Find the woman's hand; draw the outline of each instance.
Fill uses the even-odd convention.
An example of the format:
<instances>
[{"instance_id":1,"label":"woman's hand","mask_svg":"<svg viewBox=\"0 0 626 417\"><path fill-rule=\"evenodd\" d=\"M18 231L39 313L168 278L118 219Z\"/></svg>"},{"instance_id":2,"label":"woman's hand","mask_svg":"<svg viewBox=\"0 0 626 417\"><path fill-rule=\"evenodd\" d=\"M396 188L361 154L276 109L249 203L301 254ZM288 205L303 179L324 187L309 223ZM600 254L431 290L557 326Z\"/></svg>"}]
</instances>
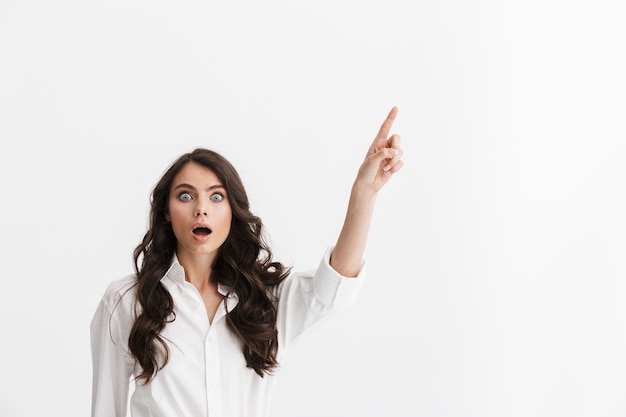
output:
<instances>
[{"instance_id":1,"label":"woman's hand","mask_svg":"<svg viewBox=\"0 0 626 417\"><path fill-rule=\"evenodd\" d=\"M396 134L388 136L398 111L397 107L394 106L383 123L379 131L367 152L366 156L359 170L355 183L357 189L373 191L375 194L386 184L393 174L401 169L403 165L402 157L403 152L400 146L400 137Z\"/></svg>"},{"instance_id":2,"label":"woman's hand","mask_svg":"<svg viewBox=\"0 0 626 417\"><path fill-rule=\"evenodd\" d=\"M394 134L389 138L389 133L398 110L394 105L383 123L367 153L365 159L359 169L357 177L352 188L345 220L330 260L330 265L340 274L346 277L356 277L360 270L373 213L377 193L403 165L401 158L403 153L400 147L400 137Z\"/></svg>"}]
</instances>

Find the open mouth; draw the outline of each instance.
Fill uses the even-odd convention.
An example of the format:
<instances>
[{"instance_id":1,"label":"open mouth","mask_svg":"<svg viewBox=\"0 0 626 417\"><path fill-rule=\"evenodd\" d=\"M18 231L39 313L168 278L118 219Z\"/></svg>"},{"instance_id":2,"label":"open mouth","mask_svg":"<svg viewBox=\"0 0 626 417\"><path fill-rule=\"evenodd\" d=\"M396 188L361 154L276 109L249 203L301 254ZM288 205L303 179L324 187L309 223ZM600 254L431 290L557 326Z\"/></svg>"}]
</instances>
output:
<instances>
[{"instance_id":1,"label":"open mouth","mask_svg":"<svg viewBox=\"0 0 626 417\"><path fill-rule=\"evenodd\" d=\"M201 226L193 229L193 233L197 235L208 235L212 233L212 230L207 227Z\"/></svg>"}]
</instances>

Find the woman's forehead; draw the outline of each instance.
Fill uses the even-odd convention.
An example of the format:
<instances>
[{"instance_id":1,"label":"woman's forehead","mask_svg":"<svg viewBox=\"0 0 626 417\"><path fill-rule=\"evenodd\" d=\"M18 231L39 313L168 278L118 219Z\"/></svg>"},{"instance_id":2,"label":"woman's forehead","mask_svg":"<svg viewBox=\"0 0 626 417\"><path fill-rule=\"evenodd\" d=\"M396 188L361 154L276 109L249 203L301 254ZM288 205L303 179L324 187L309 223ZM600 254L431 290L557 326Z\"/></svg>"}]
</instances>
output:
<instances>
[{"instance_id":1,"label":"woman's forehead","mask_svg":"<svg viewBox=\"0 0 626 417\"><path fill-rule=\"evenodd\" d=\"M221 181L213 170L202 165L192 162L190 162L183 167L175 176L172 183L172 187L176 187L181 184L187 184L196 188L209 188L218 185L223 185Z\"/></svg>"}]
</instances>

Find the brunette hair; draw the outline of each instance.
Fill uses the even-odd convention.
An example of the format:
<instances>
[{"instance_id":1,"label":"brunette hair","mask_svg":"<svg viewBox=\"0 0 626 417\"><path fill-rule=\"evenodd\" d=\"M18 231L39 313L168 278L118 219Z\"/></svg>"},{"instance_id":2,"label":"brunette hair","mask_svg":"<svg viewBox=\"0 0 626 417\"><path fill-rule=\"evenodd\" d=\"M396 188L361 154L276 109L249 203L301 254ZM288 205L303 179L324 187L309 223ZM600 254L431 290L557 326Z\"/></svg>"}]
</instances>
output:
<instances>
[{"instance_id":1,"label":"brunette hair","mask_svg":"<svg viewBox=\"0 0 626 417\"><path fill-rule=\"evenodd\" d=\"M167 363L169 351L166 341L160 333L167 324L175 320L173 299L160 281L168 270L176 250L176 240L171 224L166 218L170 190L174 177L187 164L196 163L213 171L221 181L225 189L232 211L232 219L230 233L220 249L213 266L213 276L217 281L229 287L238 296L239 302L226 316L227 324L243 343L243 354L248 366L262 377L277 366L277 355L276 304L271 295L271 288L279 284L289 273L291 269L272 259L272 253L264 238L262 221L250 211L248 198L239 175L231 163L218 153L207 149L198 148L177 159L162 176L152 191L149 227L141 242L134 250L133 257L137 278L136 302L141 307L132 327L129 338L130 351L143 370L136 378L147 384Z\"/></svg>"}]
</instances>

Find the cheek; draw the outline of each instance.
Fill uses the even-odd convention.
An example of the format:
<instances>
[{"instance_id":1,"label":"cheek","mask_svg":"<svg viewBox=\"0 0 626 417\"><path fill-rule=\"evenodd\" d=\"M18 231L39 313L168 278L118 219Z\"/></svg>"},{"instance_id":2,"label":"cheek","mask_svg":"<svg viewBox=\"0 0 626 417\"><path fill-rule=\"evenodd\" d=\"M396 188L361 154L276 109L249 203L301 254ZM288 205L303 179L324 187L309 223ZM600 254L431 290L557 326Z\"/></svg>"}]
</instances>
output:
<instances>
[{"instance_id":1,"label":"cheek","mask_svg":"<svg viewBox=\"0 0 626 417\"><path fill-rule=\"evenodd\" d=\"M231 226L232 222L232 212L229 206L222 212L222 224L226 230L230 231Z\"/></svg>"},{"instance_id":2,"label":"cheek","mask_svg":"<svg viewBox=\"0 0 626 417\"><path fill-rule=\"evenodd\" d=\"M184 206L176 204L169 204L166 214L166 219L171 222L173 223L177 222L178 219L185 218L186 216L186 211Z\"/></svg>"},{"instance_id":3,"label":"cheek","mask_svg":"<svg viewBox=\"0 0 626 417\"><path fill-rule=\"evenodd\" d=\"M230 232L232 224L232 218L230 215L225 223L226 227L230 234Z\"/></svg>"}]
</instances>

